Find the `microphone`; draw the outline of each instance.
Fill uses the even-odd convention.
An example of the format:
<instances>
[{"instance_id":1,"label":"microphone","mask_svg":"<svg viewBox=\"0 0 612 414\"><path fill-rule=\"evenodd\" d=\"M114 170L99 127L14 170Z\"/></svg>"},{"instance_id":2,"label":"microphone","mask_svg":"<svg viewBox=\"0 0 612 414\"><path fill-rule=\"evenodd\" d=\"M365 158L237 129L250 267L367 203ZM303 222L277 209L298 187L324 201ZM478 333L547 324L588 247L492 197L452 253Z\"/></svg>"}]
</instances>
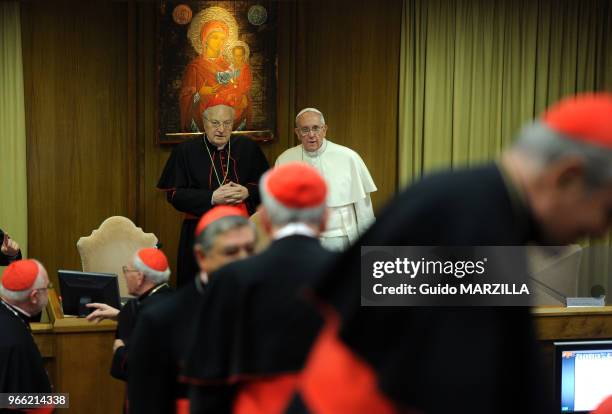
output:
<instances>
[{"instance_id":1,"label":"microphone","mask_svg":"<svg viewBox=\"0 0 612 414\"><path fill-rule=\"evenodd\" d=\"M600 285L594 285L593 287L592 285L590 292L592 297L597 298L604 297L606 292L604 287Z\"/></svg>"}]
</instances>

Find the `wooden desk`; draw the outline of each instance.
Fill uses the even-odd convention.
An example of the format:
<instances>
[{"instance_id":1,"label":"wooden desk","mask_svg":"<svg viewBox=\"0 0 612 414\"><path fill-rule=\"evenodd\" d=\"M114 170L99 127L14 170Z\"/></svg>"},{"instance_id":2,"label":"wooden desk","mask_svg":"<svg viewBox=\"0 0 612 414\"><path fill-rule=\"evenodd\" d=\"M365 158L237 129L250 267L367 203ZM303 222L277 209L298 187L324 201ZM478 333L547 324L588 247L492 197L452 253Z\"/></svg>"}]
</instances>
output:
<instances>
[{"instance_id":1,"label":"wooden desk","mask_svg":"<svg viewBox=\"0 0 612 414\"><path fill-rule=\"evenodd\" d=\"M607 306L603 307L568 308L552 307L543 307L533 309L532 313L534 316L539 340L544 341L591 339L612 338L612 306Z\"/></svg>"},{"instance_id":2,"label":"wooden desk","mask_svg":"<svg viewBox=\"0 0 612 414\"><path fill-rule=\"evenodd\" d=\"M55 392L68 393L70 400L70 409L61 409L62 413L113 414L121 414L126 384L109 376L112 357L112 347L115 335L116 322L104 321L98 324L93 324L82 318L64 318L55 293L50 291L50 301L47 311L50 319L49 323L31 323L33 335L45 362Z\"/></svg>"}]
</instances>

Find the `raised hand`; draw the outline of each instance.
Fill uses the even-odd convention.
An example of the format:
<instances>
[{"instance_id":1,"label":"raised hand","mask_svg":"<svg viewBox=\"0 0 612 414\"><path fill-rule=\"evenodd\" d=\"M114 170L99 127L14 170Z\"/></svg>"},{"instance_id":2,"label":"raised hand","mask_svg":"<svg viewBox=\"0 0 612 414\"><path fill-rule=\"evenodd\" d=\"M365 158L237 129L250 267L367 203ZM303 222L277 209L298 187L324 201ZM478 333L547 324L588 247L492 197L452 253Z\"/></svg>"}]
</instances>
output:
<instances>
[{"instance_id":1,"label":"raised hand","mask_svg":"<svg viewBox=\"0 0 612 414\"><path fill-rule=\"evenodd\" d=\"M0 250L2 254L8 257L12 257L16 256L19 252L20 248L17 242L10 238L7 233L4 233L4 236Z\"/></svg>"},{"instance_id":2,"label":"raised hand","mask_svg":"<svg viewBox=\"0 0 612 414\"><path fill-rule=\"evenodd\" d=\"M118 315L120 311L115 308L103 303L89 303L84 306L96 309L85 318L90 322L98 323L103 320L108 319L113 320L117 320Z\"/></svg>"}]
</instances>

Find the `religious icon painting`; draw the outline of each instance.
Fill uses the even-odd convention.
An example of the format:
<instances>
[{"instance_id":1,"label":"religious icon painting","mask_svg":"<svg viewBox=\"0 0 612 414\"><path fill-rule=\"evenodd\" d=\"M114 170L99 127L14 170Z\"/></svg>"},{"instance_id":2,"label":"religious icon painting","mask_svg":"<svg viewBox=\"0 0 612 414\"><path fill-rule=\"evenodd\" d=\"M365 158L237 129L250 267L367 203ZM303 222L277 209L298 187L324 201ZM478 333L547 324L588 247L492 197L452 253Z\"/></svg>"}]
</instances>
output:
<instances>
[{"instance_id":1,"label":"religious icon painting","mask_svg":"<svg viewBox=\"0 0 612 414\"><path fill-rule=\"evenodd\" d=\"M162 0L159 5L158 24L158 142L162 144L178 143L203 133L203 111L211 100L226 102L235 109L233 128L234 133L244 135L256 141L268 141L274 139L276 128L277 96L277 4L273 1L232 0L222 1L178 1Z\"/></svg>"}]
</instances>

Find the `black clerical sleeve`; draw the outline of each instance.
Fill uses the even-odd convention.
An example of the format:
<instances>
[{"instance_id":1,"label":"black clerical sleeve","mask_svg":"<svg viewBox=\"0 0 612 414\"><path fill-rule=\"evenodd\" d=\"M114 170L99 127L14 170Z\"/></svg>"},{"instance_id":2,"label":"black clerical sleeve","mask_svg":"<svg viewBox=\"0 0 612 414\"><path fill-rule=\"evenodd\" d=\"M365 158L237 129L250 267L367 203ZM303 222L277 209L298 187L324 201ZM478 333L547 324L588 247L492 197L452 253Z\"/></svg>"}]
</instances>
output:
<instances>
[{"instance_id":1,"label":"black clerical sleeve","mask_svg":"<svg viewBox=\"0 0 612 414\"><path fill-rule=\"evenodd\" d=\"M9 257L1 253L0 254L0 266L7 266L13 261L22 259L21 250L17 255L16 257Z\"/></svg>"},{"instance_id":2,"label":"black clerical sleeve","mask_svg":"<svg viewBox=\"0 0 612 414\"><path fill-rule=\"evenodd\" d=\"M131 414L157 414L169 413L174 412L174 399L172 395L176 378L167 374L175 371L170 356L170 351L167 346L167 341L160 340L158 336L160 332L156 319L145 312L139 316L132 338L132 349L137 351L131 352L129 356L130 369L128 373L128 398ZM162 336L168 333L161 331Z\"/></svg>"},{"instance_id":3,"label":"black clerical sleeve","mask_svg":"<svg viewBox=\"0 0 612 414\"><path fill-rule=\"evenodd\" d=\"M194 215L198 217L211 208L213 190L194 182L193 174L189 156L193 157L193 151L198 147L193 145L179 145L173 149L172 153L165 166L157 186L158 188L167 192L167 199L177 210ZM202 156L200 168L208 172L211 168L210 161Z\"/></svg>"},{"instance_id":4,"label":"black clerical sleeve","mask_svg":"<svg viewBox=\"0 0 612 414\"><path fill-rule=\"evenodd\" d=\"M128 346L123 346L118 348L114 353L111 365L111 375L115 378L120 380L127 381L127 368Z\"/></svg>"},{"instance_id":5,"label":"black clerical sleeve","mask_svg":"<svg viewBox=\"0 0 612 414\"><path fill-rule=\"evenodd\" d=\"M115 338L123 341L126 346L120 347L114 352L110 372L113 377L117 379L127 381L127 360L129 339L133 330L136 317L138 303L136 299L130 299L122 308L118 317L118 324Z\"/></svg>"},{"instance_id":6,"label":"black clerical sleeve","mask_svg":"<svg viewBox=\"0 0 612 414\"><path fill-rule=\"evenodd\" d=\"M27 392L34 393L51 393L51 387L47 373L44 368L41 355L28 329L22 321L7 312L0 303L0 393L23 393Z\"/></svg>"}]
</instances>

